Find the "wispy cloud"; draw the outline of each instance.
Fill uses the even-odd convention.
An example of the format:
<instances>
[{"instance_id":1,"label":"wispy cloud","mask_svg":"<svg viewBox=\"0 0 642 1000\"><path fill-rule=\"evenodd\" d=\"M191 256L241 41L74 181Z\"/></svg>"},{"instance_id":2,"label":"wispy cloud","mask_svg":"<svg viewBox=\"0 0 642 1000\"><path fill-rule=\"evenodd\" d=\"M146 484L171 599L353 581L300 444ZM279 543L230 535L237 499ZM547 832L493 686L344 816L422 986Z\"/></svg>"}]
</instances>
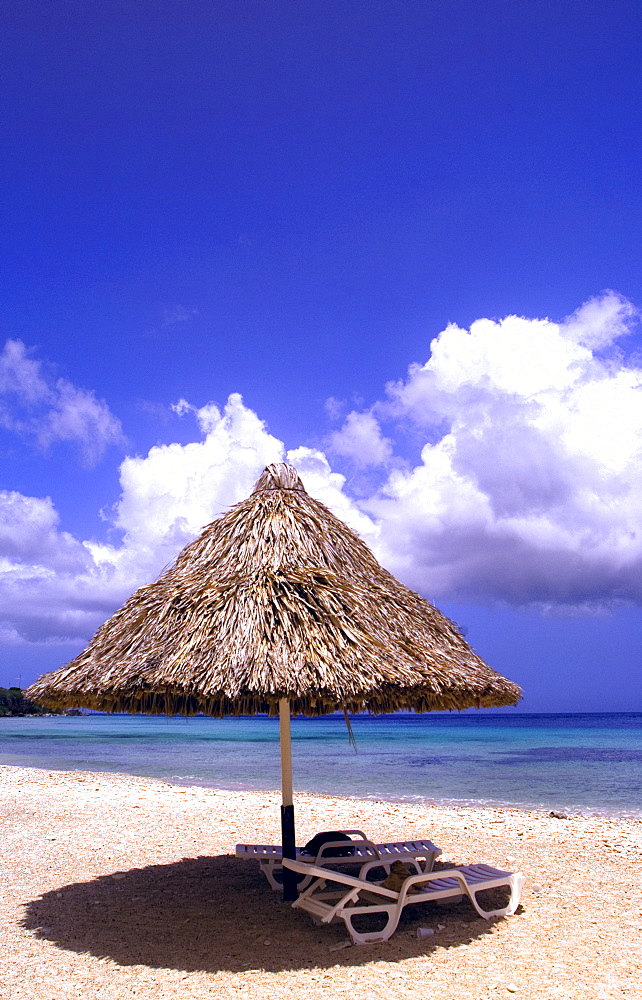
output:
<instances>
[{"instance_id":1,"label":"wispy cloud","mask_svg":"<svg viewBox=\"0 0 642 1000\"><path fill-rule=\"evenodd\" d=\"M97 399L92 391L76 387L66 379L54 377L43 363L33 358L22 341L8 339L0 356L0 427L32 440L45 450L59 441L71 442L78 446L84 461L91 465L99 459L110 444L124 443L121 425L104 401Z\"/></svg>"},{"instance_id":2,"label":"wispy cloud","mask_svg":"<svg viewBox=\"0 0 642 1000\"><path fill-rule=\"evenodd\" d=\"M162 328L169 329L179 326L188 322L193 318L198 315L198 309L194 307L186 307L179 304L171 308L167 308L163 311Z\"/></svg>"}]
</instances>

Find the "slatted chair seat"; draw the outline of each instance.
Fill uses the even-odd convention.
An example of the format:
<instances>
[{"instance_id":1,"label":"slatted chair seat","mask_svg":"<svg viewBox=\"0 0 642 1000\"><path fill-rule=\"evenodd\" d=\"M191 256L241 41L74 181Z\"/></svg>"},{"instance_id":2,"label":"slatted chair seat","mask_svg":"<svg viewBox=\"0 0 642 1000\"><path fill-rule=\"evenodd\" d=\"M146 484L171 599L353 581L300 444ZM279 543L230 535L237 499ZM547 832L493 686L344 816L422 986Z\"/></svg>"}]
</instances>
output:
<instances>
[{"instance_id":1,"label":"slatted chair seat","mask_svg":"<svg viewBox=\"0 0 642 1000\"><path fill-rule=\"evenodd\" d=\"M421 862L421 870L425 872L432 871L436 859L442 851L428 839L377 844L368 839L362 830L345 830L337 832L356 838L349 843L344 840L331 841L324 843L315 857L302 853L302 848L296 848L296 860L320 866L357 864L361 866L368 862L378 862L386 871L390 871L390 865L396 860ZM282 889L282 883L276 880L274 875L282 870L282 850L280 845L262 845L236 844L235 858L257 861L262 871L272 888L278 891ZM312 880L312 875L299 882L299 890L306 888ZM345 855L346 846L352 850L349 856Z\"/></svg>"},{"instance_id":2,"label":"slatted chair seat","mask_svg":"<svg viewBox=\"0 0 642 1000\"><path fill-rule=\"evenodd\" d=\"M378 862L372 861L363 866L358 877L289 859L283 859L284 866L298 873L313 877L313 881L291 906L307 911L317 922L328 923L338 919L343 920L354 944L359 945L387 941L396 930L404 907L429 902L441 902L466 895L480 916L486 919L513 914L518 906L524 881L523 874L504 871L485 864L453 867L427 878L427 873L420 871L405 879L400 890L396 891L367 880L365 876ZM510 890L510 899L505 907L487 911L482 908L477 899L477 892L506 885ZM385 927L378 931L360 932L353 924L354 918L361 915L379 913L386 917Z\"/></svg>"}]
</instances>

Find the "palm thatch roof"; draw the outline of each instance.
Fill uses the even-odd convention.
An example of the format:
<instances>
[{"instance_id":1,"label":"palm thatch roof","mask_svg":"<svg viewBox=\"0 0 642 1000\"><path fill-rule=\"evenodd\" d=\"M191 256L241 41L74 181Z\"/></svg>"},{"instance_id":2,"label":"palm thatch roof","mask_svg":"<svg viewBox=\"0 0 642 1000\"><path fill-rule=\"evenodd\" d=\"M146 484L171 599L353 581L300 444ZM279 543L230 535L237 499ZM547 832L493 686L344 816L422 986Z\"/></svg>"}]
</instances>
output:
<instances>
[{"instance_id":1,"label":"palm thatch roof","mask_svg":"<svg viewBox=\"0 0 642 1000\"><path fill-rule=\"evenodd\" d=\"M339 709L380 713L412 708L418 711L511 705L522 697L519 687L492 670L476 655L453 623L381 567L363 541L322 503L307 494L294 468L282 463L266 467L250 496L206 527L157 581L141 588L98 631L85 651L65 666L40 678L28 691L28 697L52 707L83 706L94 709L140 713L204 713L215 716L278 712L279 699L289 698L292 714L321 715Z\"/></svg>"}]
</instances>

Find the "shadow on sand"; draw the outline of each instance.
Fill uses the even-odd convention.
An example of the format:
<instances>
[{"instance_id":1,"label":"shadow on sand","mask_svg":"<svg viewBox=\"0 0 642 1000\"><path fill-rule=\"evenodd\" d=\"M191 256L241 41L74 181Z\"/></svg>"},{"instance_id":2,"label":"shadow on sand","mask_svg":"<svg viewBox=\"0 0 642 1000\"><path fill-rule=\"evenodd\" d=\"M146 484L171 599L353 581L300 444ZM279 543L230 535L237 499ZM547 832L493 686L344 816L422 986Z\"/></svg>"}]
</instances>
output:
<instances>
[{"instance_id":1,"label":"shadow on sand","mask_svg":"<svg viewBox=\"0 0 642 1000\"><path fill-rule=\"evenodd\" d=\"M254 969L273 971L357 965L383 959L395 961L431 952L436 947L458 947L491 932L497 921L480 920L468 902L441 908L430 904L406 908L398 930L389 942L333 952L329 948L347 939L344 924L316 927L306 914L294 910L270 889L255 865L226 856L188 858L171 864L150 866L63 887L27 904L22 926L63 949L110 959L122 966L141 965L192 972L239 971ZM436 936L418 940L415 931L418 925L435 928ZM437 932L438 923L446 926Z\"/></svg>"}]
</instances>

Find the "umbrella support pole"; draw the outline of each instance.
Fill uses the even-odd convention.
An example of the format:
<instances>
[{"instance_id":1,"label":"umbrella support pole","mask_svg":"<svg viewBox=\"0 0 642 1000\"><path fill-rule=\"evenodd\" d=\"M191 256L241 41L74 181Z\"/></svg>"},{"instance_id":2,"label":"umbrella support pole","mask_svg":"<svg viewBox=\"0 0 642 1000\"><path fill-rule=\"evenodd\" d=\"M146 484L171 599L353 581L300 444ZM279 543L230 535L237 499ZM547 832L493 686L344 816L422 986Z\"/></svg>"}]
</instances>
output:
<instances>
[{"instance_id":1,"label":"umbrella support pole","mask_svg":"<svg viewBox=\"0 0 642 1000\"><path fill-rule=\"evenodd\" d=\"M279 704L280 736L282 787L281 821L282 835L282 857L296 860L296 847L292 780L292 767L290 717L290 707L288 699L280 699ZM293 902L298 898L297 884L298 880L296 873L283 867L283 901Z\"/></svg>"}]
</instances>

